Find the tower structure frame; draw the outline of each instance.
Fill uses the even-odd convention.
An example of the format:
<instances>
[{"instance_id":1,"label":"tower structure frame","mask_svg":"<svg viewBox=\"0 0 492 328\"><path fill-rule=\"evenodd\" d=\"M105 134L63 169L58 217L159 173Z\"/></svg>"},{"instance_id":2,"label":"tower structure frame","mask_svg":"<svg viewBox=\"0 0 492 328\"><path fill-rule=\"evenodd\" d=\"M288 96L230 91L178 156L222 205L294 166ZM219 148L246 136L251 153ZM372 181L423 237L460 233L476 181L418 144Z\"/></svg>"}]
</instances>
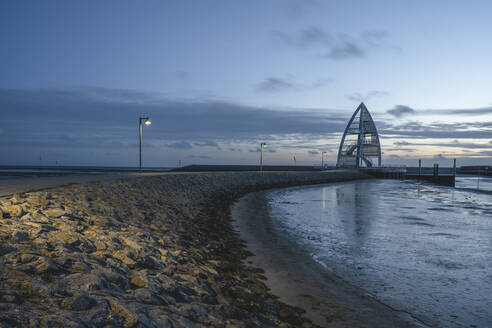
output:
<instances>
[{"instance_id":1,"label":"tower structure frame","mask_svg":"<svg viewBox=\"0 0 492 328\"><path fill-rule=\"evenodd\" d=\"M337 160L337 167L347 167L358 168L363 166L370 167L374 166L373 159L377 158L377 166L381 166L381 150L378 131L374 122L365 104L362 102L357 108L350 119L345 129L340 143ZM347 140L348 136L351 140Z\"/></svg>"}]
</instances>

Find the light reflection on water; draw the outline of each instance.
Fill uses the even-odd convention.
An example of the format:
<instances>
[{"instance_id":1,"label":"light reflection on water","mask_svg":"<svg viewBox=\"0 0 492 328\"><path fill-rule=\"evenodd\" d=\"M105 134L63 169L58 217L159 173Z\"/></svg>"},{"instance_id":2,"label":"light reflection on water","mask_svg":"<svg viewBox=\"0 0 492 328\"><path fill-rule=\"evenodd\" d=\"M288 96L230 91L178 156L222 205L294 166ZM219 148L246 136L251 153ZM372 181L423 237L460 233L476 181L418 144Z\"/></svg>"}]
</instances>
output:
<instances>
[{"instance_id":1,"label":"light reflection on water","mask_svg":"<svg viewBox=\"0 0 492 328\"><path fill-rule=\"evenodd\" d=\"M273 191L268 194L270 215L279 230L289 234L319 262L345 279L359 286L382 301L396 308L411 312L424 321L434 326L449 327L492 327L492 195L418 183L389 180L365 180L320 186L286 189Z\"/></svg>"}]
</instances>

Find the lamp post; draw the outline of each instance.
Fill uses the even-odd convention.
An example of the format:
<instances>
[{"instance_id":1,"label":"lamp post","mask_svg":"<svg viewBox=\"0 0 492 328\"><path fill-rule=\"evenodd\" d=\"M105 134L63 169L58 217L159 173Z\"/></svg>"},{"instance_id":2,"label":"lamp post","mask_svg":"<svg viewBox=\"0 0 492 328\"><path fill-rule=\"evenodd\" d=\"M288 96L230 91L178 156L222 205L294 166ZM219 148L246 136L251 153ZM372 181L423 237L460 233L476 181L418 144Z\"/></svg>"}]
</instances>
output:
<instances>
[{"instance_id":1,"label":"lamp post","mask_svg":"<svg viewBox=\"0 0 492 328\"><path fill-rule=\"evenodd\" d=\"M142 167L142 135L143 129L142 122L143 120L145 125L150 125L151 123L150 118L147 116L141 116L143 117L139 117L139 168L141 171Z\"/></svg>"},{"instance_id":2,"label":"lamp post","mask_svg":"<svg viewBox=\"0 0 492 328\"><path fill-rule=\"evenodd\" d=\"M328 153L326 151L322 151L321 154L321 169L325 168L324 167L324 154Z\"/></svg>"},{"instance_id":3,"label":"lamp post","mask_svg":"<svg viewBox=\"0 0 492 328\"><path fill-rule=\"evenodd\" d=\"M263 148L267 146L267 144L263 142L261 143L260 144L260 171L262 171L263 161Z\"/></svg>"}]
</instances>

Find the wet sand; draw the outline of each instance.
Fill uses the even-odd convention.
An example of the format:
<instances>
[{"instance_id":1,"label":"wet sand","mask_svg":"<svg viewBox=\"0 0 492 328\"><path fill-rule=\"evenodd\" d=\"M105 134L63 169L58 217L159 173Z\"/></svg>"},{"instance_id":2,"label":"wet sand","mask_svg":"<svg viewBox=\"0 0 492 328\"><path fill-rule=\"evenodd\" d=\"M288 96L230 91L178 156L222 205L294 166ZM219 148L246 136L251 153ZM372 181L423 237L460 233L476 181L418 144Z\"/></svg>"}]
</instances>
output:
<instances>
[{"instance_id":1,"label":"wet sand","mask_svg":"<svg viewBox=\"0 0 492 328\"><path fill-rule=\"evenodd\" d=\"M306 316L315 323L323 327L427 327L423 324L411 317L408 313L397 311L366 294L360 289L352 285L314 261L309 254L304 253L294 246L294 241L286 237L273 233L267 210L267 203L263 192L256 192L245 196L232 207L231 212L234 222L234 227L240 231L241 238L247 241L248 249L255 255L247 260L250 265L264 269L267 279L266 284L284 303L306 309Z\"/></svg>"}]
</instances>

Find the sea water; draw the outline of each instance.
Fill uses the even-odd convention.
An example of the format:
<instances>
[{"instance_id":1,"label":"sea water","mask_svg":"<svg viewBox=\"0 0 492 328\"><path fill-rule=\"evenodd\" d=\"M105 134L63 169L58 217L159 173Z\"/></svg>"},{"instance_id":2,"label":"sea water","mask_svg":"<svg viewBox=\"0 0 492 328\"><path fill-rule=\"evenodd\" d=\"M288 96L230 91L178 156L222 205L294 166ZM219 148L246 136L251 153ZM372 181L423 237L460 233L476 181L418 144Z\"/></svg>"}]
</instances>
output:
<instances>
[{"instance_id":1,"label":"sea water","mask_svg":"<svg viewBox=\"0 0 492 328\"><path fill-rule=\"evenodd\" d=\"M267 194L269 214L278 233L288 234L303 249L326 268L348 282L361 288L368 294L398 311L405 311L430 326L445 327L492 327L492 193L473 191L471 181L461 181L461 188L444 187L412 181L384 180L360 180L313 187L300 187L276 190ZM492 179L488 178L483 184L490 186Z\"/></svg>"}]
</instances>

